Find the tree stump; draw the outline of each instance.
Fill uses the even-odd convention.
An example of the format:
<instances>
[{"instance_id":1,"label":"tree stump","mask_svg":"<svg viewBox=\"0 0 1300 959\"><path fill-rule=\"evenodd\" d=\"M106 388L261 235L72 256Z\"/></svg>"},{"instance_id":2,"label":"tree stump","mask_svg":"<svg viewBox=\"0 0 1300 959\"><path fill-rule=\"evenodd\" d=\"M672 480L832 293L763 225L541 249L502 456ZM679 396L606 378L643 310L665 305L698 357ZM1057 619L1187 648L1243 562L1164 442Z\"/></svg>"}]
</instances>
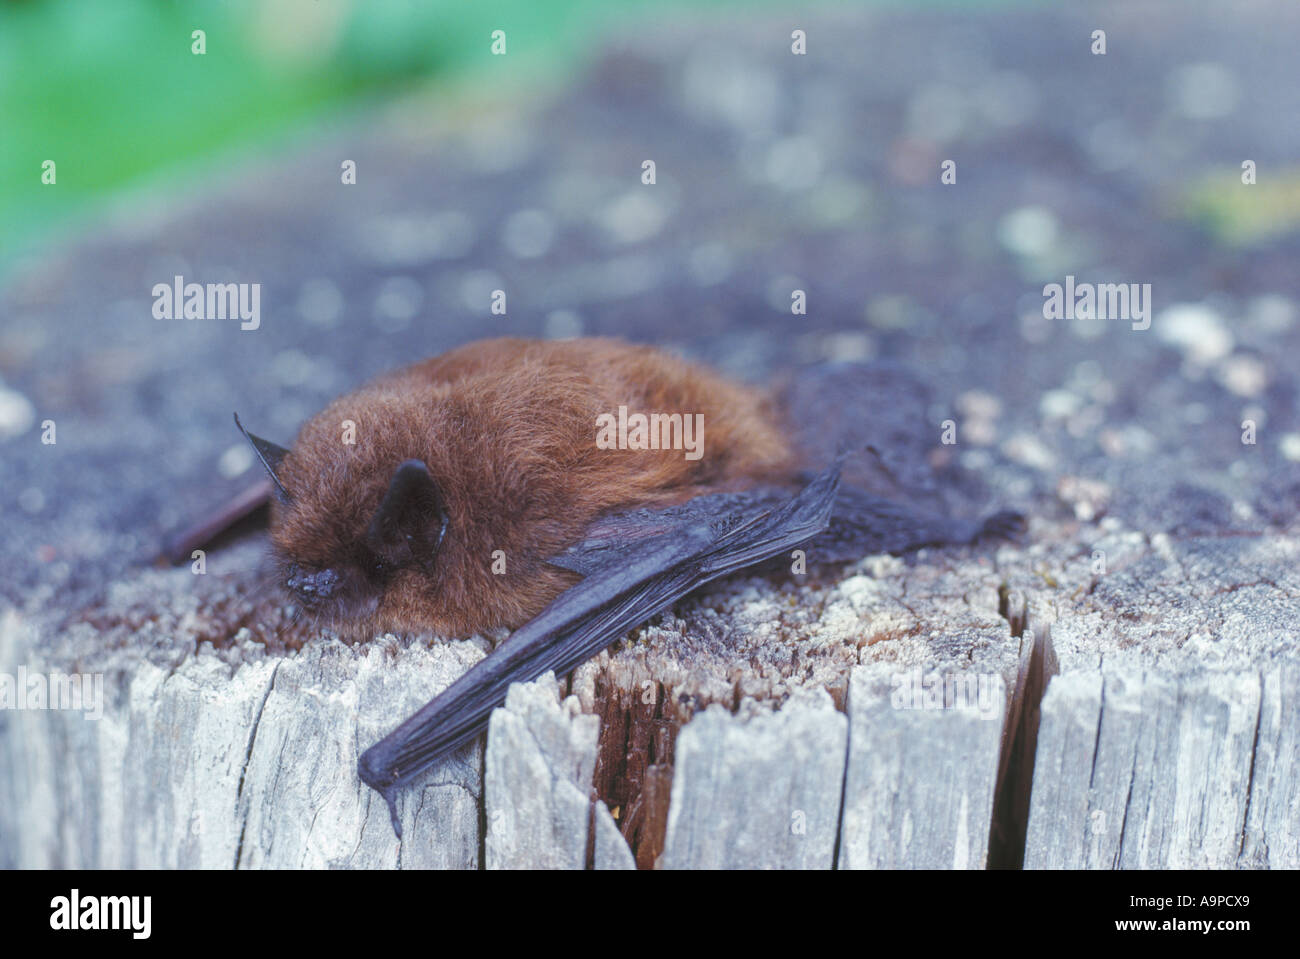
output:
<instances>
[{"instance_id":1,"label":"tree stump","mask_svg":"<svg viewBox=\"0 0 1300 959\"><path fill-rule=\"evenodd\" d=\"M90 722L82 709L0 708L0 867L1126 868L1300 866L1300 573L1300 428L1293 359L1300 350L1300 286L1284 176L1246 188L1220 145L1248 142L1261 168L1283 169L1300 150L1288 99L1296 5L1264 2L1278 29L1155 8L1107 10L1137 55L1100 68L1083 52L1094 23L1086 11L826 13L807 17L808 57L787 55L785 20L700 21L691 35L651 27L608 39L576 84L552 101L511 85L413 99L272 158L243 158L203 192L137 195L86 233L12 268L0 287L0 438L7 513L0 553L0 684L102 676L102 716ZM204 574L150 566L164 535L254 476L229 412L279 442L339 392L397 364L486 335L570 336L582 331L666 344L757 383L814 360L879 358L916 371L933 389L883 458L934 477L935 500L964 516L1017 507L1032 518L1023 541L728 579L679 603L572 673L515 687L483 737L400 794L401 842L381 801L356 778L357 755L487 653L494 638L379 637L354 647L292 624L263 566L261 533L210 550ZM178 274L211 282L261 280L263 326L153 320L148 291ZM1153 283L1151 325L1045 318L1041 289L1064 278ZM1188 114L1187 50L1211 49L1238 89L1237 105L1212 122ZM540 209L555 242L521 252L510 216ZM487 318L476 296L507 276L510 313ZM638 180L649 149L661 174L652 194ZM339 188L340 159L358 162L357 187ZM1250 219L1243 188L1281 218ZM939 161L954 156L958 183L939 184ZM791 290L808 293L809 314L791 317ZM58 422L58 444L40 443L43 420Z\"/></svg>"}]
</instances>

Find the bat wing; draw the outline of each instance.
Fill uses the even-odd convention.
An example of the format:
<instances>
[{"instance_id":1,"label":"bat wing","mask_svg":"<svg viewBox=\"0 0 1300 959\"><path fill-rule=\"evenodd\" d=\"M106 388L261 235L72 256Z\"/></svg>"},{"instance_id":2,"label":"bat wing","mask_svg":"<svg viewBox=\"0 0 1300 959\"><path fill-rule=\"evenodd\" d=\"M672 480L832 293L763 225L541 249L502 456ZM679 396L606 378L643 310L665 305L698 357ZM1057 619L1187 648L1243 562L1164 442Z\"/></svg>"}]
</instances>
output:
<instances>
[{"instance_id":1,"label":"bat wing","mask_svg":"<svg viewBox=\"0 0 1300 959\"><path fill-rule=\"evenodd\" d=\"M879 497L851 487L841 487L835 502L832 519L827 529L812 540L807 549L809 560L823 563L855 561L865 556L882 553L901 553L925 547L971 543L984 538L1010 538L1023 531L1025 522L1021 514L1009 511L998 512L981 521L963 520L915 509L896 501Z\"/></svg>"},{"instance_id":2,"label":"bat wing","mask_svg":"<svg viewBox=\"0 0 1300 959\"><path fill-rule=\"evenodd\" d=\"M827 527L839 485L839 462L792 496L773 490L706 495L664 510L635 510L602 520L589 529L583 541L551 560L554 564L582 573L583 578L428 704L360 757L358 774L387 801L395 833L401 835L395 804L396 791L483 730L492 710L504 702L510 683L529 681L552 669L558 676L567 673L631 629L705 583L805 543Z\"/></svg>"}]
</instances>

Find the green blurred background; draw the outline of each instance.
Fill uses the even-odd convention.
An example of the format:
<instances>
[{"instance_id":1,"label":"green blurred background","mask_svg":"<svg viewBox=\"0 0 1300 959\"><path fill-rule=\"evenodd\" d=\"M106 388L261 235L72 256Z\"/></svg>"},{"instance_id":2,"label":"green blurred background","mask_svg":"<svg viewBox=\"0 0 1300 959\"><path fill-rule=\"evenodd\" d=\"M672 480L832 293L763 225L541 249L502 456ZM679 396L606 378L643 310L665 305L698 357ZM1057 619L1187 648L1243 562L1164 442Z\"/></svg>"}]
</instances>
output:
<instances>
[{"instance_id":1,"label":"green blurred background","mask_svg":"<svg viewBox=\"0 0 1300 959\"><path fill-rule=\"evenodd\" d=\"M290 138L327 115L358 108L404 88L492 70L491 31L506 29L512 76L542 73L558 77L581 66L599 32L622 20L700 9L787 8L791 5L759 0L255 0L0 0L0 266L92 213L98 203L164 174L190 173L234 150ZM1007 0L922 0L925 6L998 6ZM57 186L41 184L42 163L49 158L57 163ZM193 30L206 32L206 54L191 54Z\"/></svg>"}]
</instances>

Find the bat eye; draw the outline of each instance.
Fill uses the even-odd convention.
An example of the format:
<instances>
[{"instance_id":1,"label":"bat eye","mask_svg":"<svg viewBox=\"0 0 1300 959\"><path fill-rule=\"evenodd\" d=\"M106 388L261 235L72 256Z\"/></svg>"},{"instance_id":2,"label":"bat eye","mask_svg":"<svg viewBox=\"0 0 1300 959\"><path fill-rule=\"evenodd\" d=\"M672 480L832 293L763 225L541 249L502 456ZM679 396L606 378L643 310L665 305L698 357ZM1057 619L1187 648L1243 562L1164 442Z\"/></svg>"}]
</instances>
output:
<instances>
[{"instance_id":1,"label":"bat eye","mask_svg":"<svg viewBox=\"0 0 1300 959\"><path fill-rule=\"evenodd\" d=\"M370 582L377 585L383 585L394 572L401 568L403 564L372 554L361 558L359 566Z\"/></svg>"}]
</instances>

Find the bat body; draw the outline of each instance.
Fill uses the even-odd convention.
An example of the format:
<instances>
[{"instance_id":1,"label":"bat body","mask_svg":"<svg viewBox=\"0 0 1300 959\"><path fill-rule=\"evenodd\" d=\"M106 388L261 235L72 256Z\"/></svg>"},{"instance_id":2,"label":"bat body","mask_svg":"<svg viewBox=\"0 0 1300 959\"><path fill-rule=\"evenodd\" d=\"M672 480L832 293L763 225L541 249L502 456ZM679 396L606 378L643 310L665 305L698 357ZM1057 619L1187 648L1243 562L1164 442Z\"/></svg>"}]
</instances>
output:
<instances>
[{"instance_id":1,"label":"bat body","mask_svg":"<svg viewBox=\"0 0 1300 959\"><path fill-rule=\"evenodd\" d=\"M742 487L789 472L791 453L766 399L707 370L650 348L597 339L557 342L501 339L476 342L382 377L333 403L305 425L291 451L281 456L273 472L286 494L272 505L271 538L275 553L286 562L284 579L322 624L356 638L389 631L465 636L498 627L521 627L576 579L548 561L578 540L596 518L620 509L677 503L701 492ZM703 419L703 444L695 460L683 449L637 449L597 446L597 417L618 417L620 409ZM414 465L400 490L392 483L400 463L423 463L426 479Z\"/></svg>"},{"instance_id":2,"label":"bat body","mask_svg":"<svg viewBox=\"0 0 1300 959\"><path fill-rule=\"evenodd\" d=\"M512 682L530 680L550 669L562 675L660 610L708 581L803 546L810 560L832 562L1015 531L1020 517L1003 512L980 524L958 520L839 484L841 456L827 464L827 442L862 444L855 430L875 410L836 408L838 440L811 423L797 392L784 406L778 399L655 349L601 338L554 342L502 339L477 342L384 376L334 402L304 426L290 451L247 434L272 481L271 542L283 582L304 610L342 635L359 638L385 631L463 636L505 626L513 635L441 695L361 757L360 777L385 796L398 833L395 791L480 731ZM838 366L841 397L864 387L863 367Z\"/></svg>"}]
</instances>

